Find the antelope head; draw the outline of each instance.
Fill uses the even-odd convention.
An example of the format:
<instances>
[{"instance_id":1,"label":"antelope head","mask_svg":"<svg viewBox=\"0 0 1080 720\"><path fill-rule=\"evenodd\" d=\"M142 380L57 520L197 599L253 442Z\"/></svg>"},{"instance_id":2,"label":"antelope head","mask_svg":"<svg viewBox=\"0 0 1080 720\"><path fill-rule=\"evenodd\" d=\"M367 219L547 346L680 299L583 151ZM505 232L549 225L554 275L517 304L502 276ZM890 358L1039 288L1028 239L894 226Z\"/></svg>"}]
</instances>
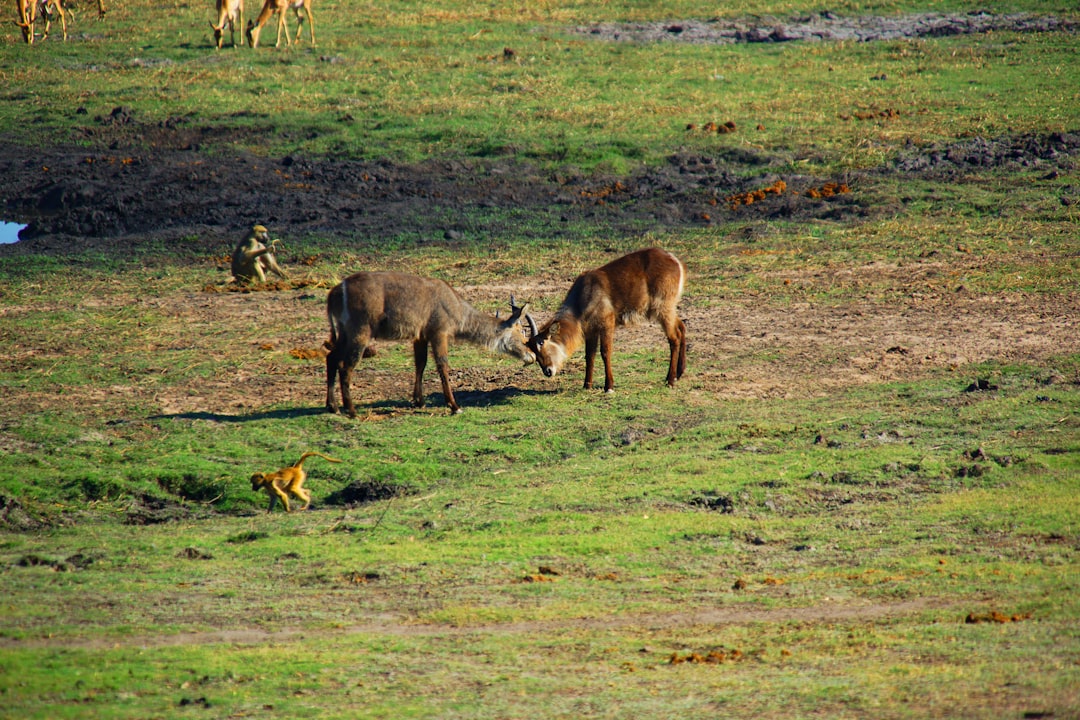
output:
<instances>
[{"instance_id":1,"label":"antelope head","mask_svg":"<svg viewBox=\"0 0 1080 720\"><path fill-rule=\"evenodd\" d=\"M534 321L525 312L528 307L528 303L518 306L512 294L510 300L511 315L506 319L502 320L499 313L496 314L499 330L494 349L523 360L526 365L536 361L536 357L528 344L523 331L521 321L523 314L531 327L535 327Z\"/></svg>"},{"instance_id":2,"label":"antelope head","mask_svg":"<svg viewBox=\"0 0 1080 720\"><path fill-rule=\"evenodd\" d=\"M530 315L526 317L530 327L530 338L527 342L528 347L534 354L537 362L546 377L552 377L560 371L568 356L568 352L560 338L560 323L557 319L550 322L542 328L538 329L535 322Z\"/></svg>"}]
</instances>

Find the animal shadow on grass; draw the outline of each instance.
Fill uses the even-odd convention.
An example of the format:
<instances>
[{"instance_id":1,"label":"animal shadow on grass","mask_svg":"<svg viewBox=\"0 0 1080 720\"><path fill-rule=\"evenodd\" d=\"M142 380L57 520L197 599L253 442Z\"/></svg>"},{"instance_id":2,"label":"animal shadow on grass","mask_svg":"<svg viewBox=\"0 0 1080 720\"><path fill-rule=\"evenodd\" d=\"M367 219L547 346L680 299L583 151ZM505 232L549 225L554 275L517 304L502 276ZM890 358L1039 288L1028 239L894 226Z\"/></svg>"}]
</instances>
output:
<instances>
[{"instance_id":1,"label":"animal shadow on grass","mask_svg":"<svg viewBox=\"0 0 1080 720\"><path fill-rule=\"evenodd\" d=\"M324 406L272 410L243 414L229 414L201 411L153 415L146 419L151 420L176 419L201 420L228 423L239 423L263 420L287 420L318 415L328 414ZM455 392L463 409L495 406L508 404L513 397L551 394L551 390L520 389L514 386L495 390L464 390ZM397 413L416 409L409 401L389 399L366 404L357 404L357 410ZM425 410L447 409L446 398L442 393L433 393L426 396Z\"/></svg>"},{"instance_id":2,"label":"animal shadow on grass","mask_svg":"<svg viewBox=\"0 0 1080 720\"><path fill-rule=\"evenodd\" d=\"M490 390L461 390L454 387L453 392L463 410L509 405L513 398L527 396L539 396L550 394L551 390L522 389L513 386ZM356 402L355 406L358 414L369 413L380 414L401 414L417 411L444 411L449 412L446 397L440 392L432 392L425 395L425 404L423 408L416 408L409 399L392 398L376 400L371 402Z\"/></svg>"},{"instance_id":3,"label":"animal shadow on grass","mask_svg":"<svg viewBox=\"0 0 1080 720\"><path fill-rule=\"evenodd\" d=\"M148 420L179 419L202 420L236 423L272 419L285 420L323 414L327 411L321 407L310 407L272 410L247 414L233 415L202 411L155 415L148 418Z\"/></svg>"},{"instance_id":4,"label":"animal shadow on grass","mask_svg":"<svg viewBox=\"0 0 1080 720\"><path fill-rule=\"evenodd\" d=\"M516 397L545 395L547 390L523 389L511 386L490 390L462 390L454 389L454 394L463 410L471 408L480 408L507 405ZM426 396L426 408L448 408L446 398L440 391ZM405 402L401 406L412 408L411 403ZM369 407L377 407L383 403L377 403Z\"/></svg>"}]
</instances>

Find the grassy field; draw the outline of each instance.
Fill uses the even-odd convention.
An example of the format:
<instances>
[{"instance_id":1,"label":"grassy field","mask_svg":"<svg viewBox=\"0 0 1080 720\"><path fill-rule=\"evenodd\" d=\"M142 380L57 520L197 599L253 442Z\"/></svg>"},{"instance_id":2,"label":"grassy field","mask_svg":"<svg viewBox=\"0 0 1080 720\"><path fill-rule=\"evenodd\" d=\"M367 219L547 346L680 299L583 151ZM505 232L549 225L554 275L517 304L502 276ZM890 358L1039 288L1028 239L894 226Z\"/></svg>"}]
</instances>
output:
<instances>
[{"instance_id":1,"label":"grassy field","mask_svg":"<svg viewBox=\"0 0 1080 720\"><path fill-rule=\"evenodd\" d=\"M1075 168L1053 174L1038 166L970 172L957 182L883 175L862 189L896 211L859 222L731 222L623 237L586 224L545 240L533 225L515 235L426 243L290 238L282 257L297 281L287 288L231 293L220 255L167 254L158 243L139 255L0 256L0 718L282 717L460 718L611 717L1063 718L1080 716L1080 413L1080 261ZM907 147L985 136L1080 129L1075 33L999 33L890 42L713 46L604 44L567 30L579 24L702 17L699 2L379 3L331 1L315 7L318 47L275 48L270 26L258 50L211 48L210 5L113 4L101 24L84 2L65 42L24 44L13 26L0 41L0 132L13 143L79 142L84 119L124 105L143 121L220 126L222 140L203 149L392 159L522 157L545 166L619 172L687 149L711 155L750 147L790 158L791 170L813 175L876 167ZM436 391L424 409L410 408L411 350L388 343L356 373L357 420L324 413L325 291L352 270L387 268L446 278L483 311L504 309L510 290L547 318L576 273L648 243L673 249L692 272L681 309L690 330L689 372L674 390L663 385L668 350L657 327L630 328L616 336L616 393L581 390L581 354L556 379L465 345L450 351L461 414L450 416ZM290 463L308 449L336 456L342 465L309 459L310 512L268 515L247 478ZM905 14L932 4L882 2L829 5L836 14ZM733 118L746 133L710 137L685 131L687 123ZM796 15L824 9L813 3L751 4L739 13ZM1000 10L1078 16L1068 3L1015 2ZM839 115L896 107L899 117L862 122ZM709 8L704 17L737 17L733 8Z\"/></svg>"},{"instance_id":2,"label":"grassy field","mask_svg":"<svg viewBox=\"0 0 1080 720\"><path fill-rule=\"evenodd\" d=\"M311 49L306 33L297 47L214 50L210 26L213 4L130 2L114 6L102 23L85 1L70 31L71 41L26 48L14 26L0 42L0 70L6 81L0 95L0 128L29 143L66 136L91 118L124 106L142 121L209 124L222 129L221 142L277 156L291 152L412 160L432 156L515 156L539 161L623 170L685 146L709 151L743 144L789 154L804 169L874 166L908 142L923 143L983 133L996 134L1077 127L1079 78L1073 34L1013 33L868 43L788 43L728 45L598 43L567 30L604 21L656 21L769 14L782 17L823 9L812 3L752 4L701 11L700 3L663 1L634 3L330 2L315 6L318 47ZM962 3L840 3L827 6L834 14L855 15L973 9ZM1037 14L1076 13L1072 3L1024 1L997 10ZM686 133L687 123L736 121L743 131L731 137ZM889 122L858 121L855 112L895 112Z\"/></svg>"}]
</instances>

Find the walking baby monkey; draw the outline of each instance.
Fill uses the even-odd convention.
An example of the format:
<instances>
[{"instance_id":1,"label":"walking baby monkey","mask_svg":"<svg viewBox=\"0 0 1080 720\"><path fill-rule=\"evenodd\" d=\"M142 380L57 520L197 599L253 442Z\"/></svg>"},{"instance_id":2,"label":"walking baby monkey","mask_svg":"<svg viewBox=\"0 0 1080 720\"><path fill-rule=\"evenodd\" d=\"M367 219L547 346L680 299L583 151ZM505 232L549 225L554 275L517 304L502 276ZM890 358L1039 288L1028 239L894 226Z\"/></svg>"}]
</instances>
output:
<instances>
[{"instance_id":1,"label":"walking baby monkey","mask_svg":"<svg viewBox=\"0 0 1080 720\"><path fill-rule=\"evenodd\" d=\"M252 490L257 491L261 489L265 490L270 499L270 503L267 512L271 513L277 500L281 501L286 512L291 512L288 495L291 494L305 502L301 510L305 510L309 507L311 500L310 493L302 487L307 475L302 466L307 457L317 456L334 463L343 462L318 452L305 452L295 464L271 473L256 472L251 477Z\"/></svg>"},{"instance_id":2,"label":"walking baby monkey","mask_svg":"<svg viewBox=\"0 0 1080 720\"><path fill-rule=\"evenodd\" d=\"M273 254L273 247L277 240L270 240L268 229L261 225L255 225L247 237L238 244L232 255L231 268L235 281L239 283L249 283L256 280L261 283L266 283L266 271L273 272L283 279L287 279L286 273L280 268Z\"/></svg>"}]
</instances>

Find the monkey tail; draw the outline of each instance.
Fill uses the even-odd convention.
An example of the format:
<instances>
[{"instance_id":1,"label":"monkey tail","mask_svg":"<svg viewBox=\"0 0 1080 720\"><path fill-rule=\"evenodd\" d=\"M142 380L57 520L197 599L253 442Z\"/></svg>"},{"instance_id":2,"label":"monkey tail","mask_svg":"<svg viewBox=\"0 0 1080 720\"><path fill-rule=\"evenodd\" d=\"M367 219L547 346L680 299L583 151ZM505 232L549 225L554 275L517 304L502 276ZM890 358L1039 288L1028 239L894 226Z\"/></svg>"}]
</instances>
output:
<instances>
[{"instance_id":1,"label":"monkey tail","mask_svg":"<svg viewBox=\"0 0 1080 720\"><path fill-rule=\"evenodd\" d=\"M318 452L311 451L303 453L301 457L293 467L297 468L301 468L304 462L308 457L317 456L334 463L340 463L344 461L334 458Z\"/></svg>"}]
</instances>

